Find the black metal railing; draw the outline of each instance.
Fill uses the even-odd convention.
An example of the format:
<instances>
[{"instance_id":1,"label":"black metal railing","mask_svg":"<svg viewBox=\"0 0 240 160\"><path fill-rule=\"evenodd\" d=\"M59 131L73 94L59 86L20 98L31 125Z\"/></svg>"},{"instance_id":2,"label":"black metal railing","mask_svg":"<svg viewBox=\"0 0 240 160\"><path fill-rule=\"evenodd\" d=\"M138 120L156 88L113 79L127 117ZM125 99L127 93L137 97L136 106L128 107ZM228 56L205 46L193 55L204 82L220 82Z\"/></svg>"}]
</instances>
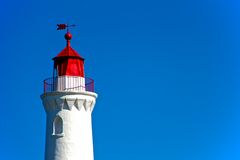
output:
<instances>
[{"instance_id":1,"label":"black metal railing","mask_svg":"<svg viewBox=\"0 0 240 160\"><path fill-rule=\"evenodd\" d=\"M62 77L54 77L48 78L43 81L44 87L44 93L58 91L85 91L94 92L94 80L90 78L85 77L84 79L84 83L80 82L79 84L78 80L79 82L79 77L70 76L66 76L71 80L67 81L64 81L64 85L60 84L61 83L58 79Z\"/></svg>"}]
</instances>

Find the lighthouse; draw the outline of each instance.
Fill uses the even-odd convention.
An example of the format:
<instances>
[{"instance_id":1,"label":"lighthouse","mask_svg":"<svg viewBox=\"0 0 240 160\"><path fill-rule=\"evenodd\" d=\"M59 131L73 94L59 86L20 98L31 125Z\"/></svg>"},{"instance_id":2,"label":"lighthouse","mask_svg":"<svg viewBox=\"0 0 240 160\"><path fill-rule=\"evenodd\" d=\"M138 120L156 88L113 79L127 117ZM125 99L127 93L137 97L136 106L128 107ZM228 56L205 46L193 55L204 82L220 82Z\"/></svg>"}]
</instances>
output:
<instances>
[{"instance_id":1,"label":"lighthouse","mask_svg":"<svg viewBox=\"0 0 240 160\"><path fill-rule=\"evenodd\" d=\"M71 34L67 29L67 33L65 34L66 46L62 51L53 58L54 64L52 77L45 79L43 84L44 86L44 92L41 97L46 114L46 132L45 155L45 160L94 160L93 150L92 127L92 121L91 114L94 108L97 96L97 95L94 91L94 83L93 79L85 77L84 68L84 58L77 53L71 46L70 42L72 38ZM63 24L63 29L68 26Z\"/></svg>"}]
</instances>

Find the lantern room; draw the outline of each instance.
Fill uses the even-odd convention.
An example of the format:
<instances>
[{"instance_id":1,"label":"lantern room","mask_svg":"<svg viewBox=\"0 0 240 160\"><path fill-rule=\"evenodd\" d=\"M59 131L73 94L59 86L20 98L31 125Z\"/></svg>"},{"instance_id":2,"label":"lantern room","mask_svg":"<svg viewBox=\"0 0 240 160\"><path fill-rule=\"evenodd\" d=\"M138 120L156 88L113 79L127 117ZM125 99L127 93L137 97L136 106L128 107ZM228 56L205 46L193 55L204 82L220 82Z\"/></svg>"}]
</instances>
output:
<instances>
[{"instance_id":1,"label":"lantern room","mask_svg":"<svg viewBox=\"0 0 240 160\"><path fill-rule=\"evenodd\" d=\"M71 33L69 32L68 31L65 35L65 40L66 38L67 43L66 47L55 57L53 58L54 62L54 75L61 76L75 76L84 77L84 60L70 45L70 41L72 37Z\"/></svg>"}]
</instances>

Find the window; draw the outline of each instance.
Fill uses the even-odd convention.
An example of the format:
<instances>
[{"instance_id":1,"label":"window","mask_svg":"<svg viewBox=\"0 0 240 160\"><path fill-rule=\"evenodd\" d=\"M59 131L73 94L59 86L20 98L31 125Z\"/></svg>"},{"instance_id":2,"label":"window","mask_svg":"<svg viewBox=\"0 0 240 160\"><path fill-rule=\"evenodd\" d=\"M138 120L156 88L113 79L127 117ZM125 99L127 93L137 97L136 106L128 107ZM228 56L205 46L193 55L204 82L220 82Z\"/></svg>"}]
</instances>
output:
<instances>
[{"instance_id":1,"label":"window","mask_svg":"<svg viewBox=\"0 0 240 160\"><path fill-rule=\"evenodd\" d=\"M58 116L54 119L53 124L53 131L52 135L61 136L63 136L63 121L61 117L59 116Z\"/></svg>"}]
</instances>

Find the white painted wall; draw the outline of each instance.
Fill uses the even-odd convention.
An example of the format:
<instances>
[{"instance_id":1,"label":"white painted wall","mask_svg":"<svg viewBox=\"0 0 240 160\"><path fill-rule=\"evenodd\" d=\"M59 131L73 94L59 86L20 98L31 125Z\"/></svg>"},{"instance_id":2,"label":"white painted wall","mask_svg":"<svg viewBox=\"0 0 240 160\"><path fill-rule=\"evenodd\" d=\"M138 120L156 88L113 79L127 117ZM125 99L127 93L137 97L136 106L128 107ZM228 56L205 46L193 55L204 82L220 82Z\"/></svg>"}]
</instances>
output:
<instances>
[{"instance_id":1,"label":"white painted wall","mask_svg":"<svg viewBox=\"0 0 240 160\"><path fill-rule=\"evenodd\" d=\"M85 79L84 77L72 76L58 76L55 83L56 85L56 90L59 91L85 91Z\"/></svg>"},{"instance_id":2,"label":"white painted wall","mask_svg":"<svg viewBox=\"0 0 240 160\"><path fill-rule=\"evenodd\" d=\"M46 93L41 96L43 103L47 116L46 137L45 156L45 160L94 160L93 153L92 127L91 114L96 101L97 95L96 93L88 92L53 92L49 93ZM54 129L53 122L56 117L61 117L63 124L63 133L59 134L53 134Z\"/></svg>"}]
</instances>

